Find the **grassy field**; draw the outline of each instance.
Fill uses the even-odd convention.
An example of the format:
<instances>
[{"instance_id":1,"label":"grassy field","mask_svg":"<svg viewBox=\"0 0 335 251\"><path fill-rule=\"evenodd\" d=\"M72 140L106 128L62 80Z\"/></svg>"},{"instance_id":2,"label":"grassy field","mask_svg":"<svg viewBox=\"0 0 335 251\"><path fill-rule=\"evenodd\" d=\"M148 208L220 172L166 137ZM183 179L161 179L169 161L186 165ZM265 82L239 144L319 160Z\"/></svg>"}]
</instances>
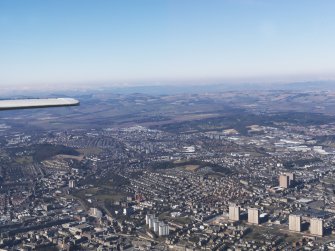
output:
<instances>
[{"instance_id":1,"label":"grassy field","mask_svg":"<svg viewBox=\"0 0 335 251\"><path fill-rule=\"evenodd\" d=\"M156 162L152 164L151 169L155 170L177 168L182 168L182 169L194 172L201 168L208 167L210 167L214 173L217 173L222 175L225 174L231 174L232 170L226 167L202 161L196 160L189 160L185 161L177 161L173 162L169 161Z\"/></svg>"},{"instance_id":2,"label":"grassy field","mask_svg":"<svg viewBox=\"0 0 335 251\"><path fill-rule=\"evenodd\" d=\"M183 168L187 171L189 171L193 172L197 171L200 166L201 165L187 165L180 167Z\"/></svg>"},{"instance_id":3,"label":"grassy field","mask_svg":"<svg viewBox=\"0 0 335 251\"><path fill-rule=\"evenodd\" d=\"M109 194L100 194L95 196L96 199L102 201L107 202L111 202L118 201L124 198L124 197L121 193L117 193L114 191L113 193Z\"/></svg>"},{"instance_id":4,"label":"grassy field","mask_svg":"<svg viewBox=\"0 0 335 251\"><path fill-rule=\"evenodd\" d=\"M31 156L22 156L24 157L19 157L15 159L15 162L22 165L28 165L33 163L33 157Z\"/></svg>"},{"instance_id":5,"label":"grassy field","mask_svg":"<svg viewBox=\"0 0 335 251\"><path fill-rule=\"evenodd\" d=\"M78 152L84 155L99 155L97 154L101 153L102 150L101 149L96 147L97 148L91 147L87 147L89 148L83 148L77 149Z\"/></svg>"},{"instance_id":6,"label":"grassy field","mask_svg":"<svg viewBox=\"0 0 335 251\"><path fill-rule=\"evenodd\" d=\"M114 204L115 201L121 201L125 199L127 195L118 188L119 184L120 183L111 181L108 179L101 179L99 180L95 180L93 187L88 188L73 192L73 194L72 195L81 201L87 207L106 205L110 205ZM87 201L89 199L93 200L91 205L88 201Z\"/></svg>"},{"instance_id":7,"label":"grassy field","mask_svg":"<svg viewBox=\"0 0 335 251\"><path fill-rule=\"evenodd\" d=\"M82 154L78 156L63 154L59 154L53 157L56 159L61 159L59 160L68 159L73 159L78 161L82 161L84 157L84 155L82 155Z\"/></svg>"}]
</instances>

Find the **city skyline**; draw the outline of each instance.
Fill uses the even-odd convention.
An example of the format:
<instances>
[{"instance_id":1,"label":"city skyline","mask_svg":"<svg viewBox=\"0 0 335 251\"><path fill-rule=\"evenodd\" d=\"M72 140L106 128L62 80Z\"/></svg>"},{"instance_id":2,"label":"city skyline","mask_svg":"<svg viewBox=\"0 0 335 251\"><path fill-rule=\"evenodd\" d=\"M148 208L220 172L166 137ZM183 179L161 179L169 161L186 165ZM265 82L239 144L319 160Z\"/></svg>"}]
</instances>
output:
<instances>
[{"instance_id":1,"label":"city skyline","mask_svg":"<svg viewBox=\"0 0 335 251\"><path fill-rule=\"evenodd\" d=\"M202 84L210 83L261 82L280 82L334 79L335 53L331 48L335 40L334 29L335 19L332 13L334 1L289 1L233 0L207 2L201 1L98 1L74 1L0 1L0 54L0 87L21 87L42 86L46 88L58 85L79 87L84 84L106 85L177 84L183 85L191 83Z\"/></svg>"}]
</instances>

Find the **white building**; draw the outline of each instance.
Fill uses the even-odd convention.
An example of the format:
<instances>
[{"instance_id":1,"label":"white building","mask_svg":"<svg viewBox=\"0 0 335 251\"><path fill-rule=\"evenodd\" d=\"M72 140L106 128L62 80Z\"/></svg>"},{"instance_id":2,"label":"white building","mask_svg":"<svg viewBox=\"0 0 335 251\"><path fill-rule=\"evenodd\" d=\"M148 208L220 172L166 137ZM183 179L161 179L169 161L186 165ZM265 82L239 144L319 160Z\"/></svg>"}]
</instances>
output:
<instances>
[{"instance_id":1,"label":"white building","mask_svg":"<svg viewBox=\"0 0 335 251\"><path fill-rule=\"evenodd\" d=\"M147 214L146 217L146 224L148 225L149 224L149 220L155 216L152 214Z\"/></svg>"},{"instance_id":2,"label":"white building","mask_svg":"<svg viewBox=\"0 0 335 251\"><path fill-rule=\"evenodd\" d=\"M155 233L159 233L159 225L160 223L158 219L154 221L153 224L153 229Z\"/></svg>"},{"instance_id":3,"label":"white building","mask_svg":"<svg viewBox=\"0 0 335 251\"><path fill-rule=\"evenodd\" d=\"M94 217L98 218L102 218L102 212L97 208L90 208L89 214Z\"/></svg>"},{"instance_id":4,"label":"white building","mask_svg":"<svg viewBox=\"0 0 335 251\"><path fill-rule=\"evenodd\" d=\"M289 229L290 231L301 232L301 216L297 215L289 215Z\"/></svg>"},{"instance_id":5,"label":"white building","mask_svg":"<svg viewBox=\"0 0 335 251\"><path fill-rule=\"evenodd\" d=\"M257 224L258 226L259 222L259 210L256 208L249 208L248 211L248 223L255 224Z\"/></svg>"},{"instance_id":6,"label":"white building","mask_svg":"<svg viewBox=\"0 0 335 251\"><path fill-rule=\"evenodd\" d=\"M323 220L321 219L316 218L312 218L310 221L310 233L313 235L319 236L323 236Z\"/></svg>"},{"instance_id":7,"label":"white building","mask_svg":"<svg viewBox=\"0 0 335 251\"><path fill-rule=\"evenodd\" d=\"M168 224L166 224L162 222L160 222L159 227L159 233L158 231L159 236L165 236L169 235L169 228Z\"/></svg>"},{"instance_id":8,"label":"white building","mask_svg":"<svg viewBox=\"0 0 335 251\"><path fill-rule=\"evenodd\" d=\"M154 217L153 217L149 219L149 224L148 224L150 229L153 230L154 229L154 225L157 220L158 222L158 218Z\"/></svg>"},{"instance_id":9,"label":"white building","mask_svg":"<svg viewBox=\"0 0 335 251\"><path fill-rule=\"evenodd\" d=\"M230 206L229 207L229 220L234 221L239 221L240 219L240 207L232 205Z\"/></svg>"},{"instance_id":10,"label":"white building","mask_svg":"<svg viewBox=\"0 0 335 251\"><path fill-rule=\"evenodd\" d=\"M75 180L69 180L69 188L75 188L76 187Z\"/></svg>"},{"instance_id":11,"label":"white building","mask_svg":"<svg viewBox=\"0 0 335 251\"><path fill-rule=\"evenodd\" d=\"M148 225L149 229L153 230L154 232L160 236L165 236L169 235L169 226L163 222L158 220L159 219L152 214L147 214L146 217L146 224Z\"/></svg>"}]
</instances>

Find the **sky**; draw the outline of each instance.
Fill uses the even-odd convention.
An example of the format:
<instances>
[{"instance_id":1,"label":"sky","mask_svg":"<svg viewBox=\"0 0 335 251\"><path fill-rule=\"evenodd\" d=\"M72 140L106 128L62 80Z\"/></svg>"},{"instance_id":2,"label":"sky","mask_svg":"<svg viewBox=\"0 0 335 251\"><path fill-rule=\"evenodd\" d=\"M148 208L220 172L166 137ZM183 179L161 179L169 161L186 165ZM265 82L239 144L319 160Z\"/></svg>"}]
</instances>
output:
<instances>
[{"instance_id":1,"label":"sky","mask_svg":"<svg viewBox=\"0 0 335 251\"><path fill-rule=\"evenodd\" d=\"M306 80L335 79L335 0L162 0L0 0L0 87L8 86L13 87L42 86L46 88L58 86L155 84L176 83L193 83L266 81L271 82Z\"/></svg>"}]
</instances>

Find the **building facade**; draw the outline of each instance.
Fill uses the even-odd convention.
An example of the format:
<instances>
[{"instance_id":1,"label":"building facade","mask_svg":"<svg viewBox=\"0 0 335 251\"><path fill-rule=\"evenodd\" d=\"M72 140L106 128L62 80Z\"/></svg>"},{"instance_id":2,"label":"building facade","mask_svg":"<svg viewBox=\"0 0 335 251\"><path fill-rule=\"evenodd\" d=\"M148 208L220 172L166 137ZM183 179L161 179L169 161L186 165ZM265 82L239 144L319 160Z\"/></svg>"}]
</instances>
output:
<instances>
[{"instance_id":1,"label":"building facade","mask_svg":"<svg viewBox=\"0 0 335 251\"><path fill-rule=\"evenodd\" d=\"M310 233L313 235L319 236L323 236L323 220L321 219L316 218L312 218L310 221Z\"/></svg>"},{"instance_id":2,"label":"building facade","mask_svg":"<svg viewBox=\"0 0 335 251\"><path fill-rule=\"evenodd\" d=\"M259 210L256 208L249 208L248 211L248 223L255 224L259 224Z\"/></svg>"},{"instance_id":3,"label":"building facade","mask_svg":"<svg viewBox=\"0 0 335 251\"><path fill-rule=\"evenodd\" d=\"M297 232L301 232L301 216L299 215L289 215L289 230L292 231Z\"/></svg>"},{"instance_id":4,"label":"building facade","mask_svg":"<svg viewBox=\"0 0 335 251\"><path fill-rule=\"evenodd\" d=\"M240 207L238 206L233 205L229 206L229 220L234 221L239 221L240 219Z\"/></svg>"}]
</instances>

